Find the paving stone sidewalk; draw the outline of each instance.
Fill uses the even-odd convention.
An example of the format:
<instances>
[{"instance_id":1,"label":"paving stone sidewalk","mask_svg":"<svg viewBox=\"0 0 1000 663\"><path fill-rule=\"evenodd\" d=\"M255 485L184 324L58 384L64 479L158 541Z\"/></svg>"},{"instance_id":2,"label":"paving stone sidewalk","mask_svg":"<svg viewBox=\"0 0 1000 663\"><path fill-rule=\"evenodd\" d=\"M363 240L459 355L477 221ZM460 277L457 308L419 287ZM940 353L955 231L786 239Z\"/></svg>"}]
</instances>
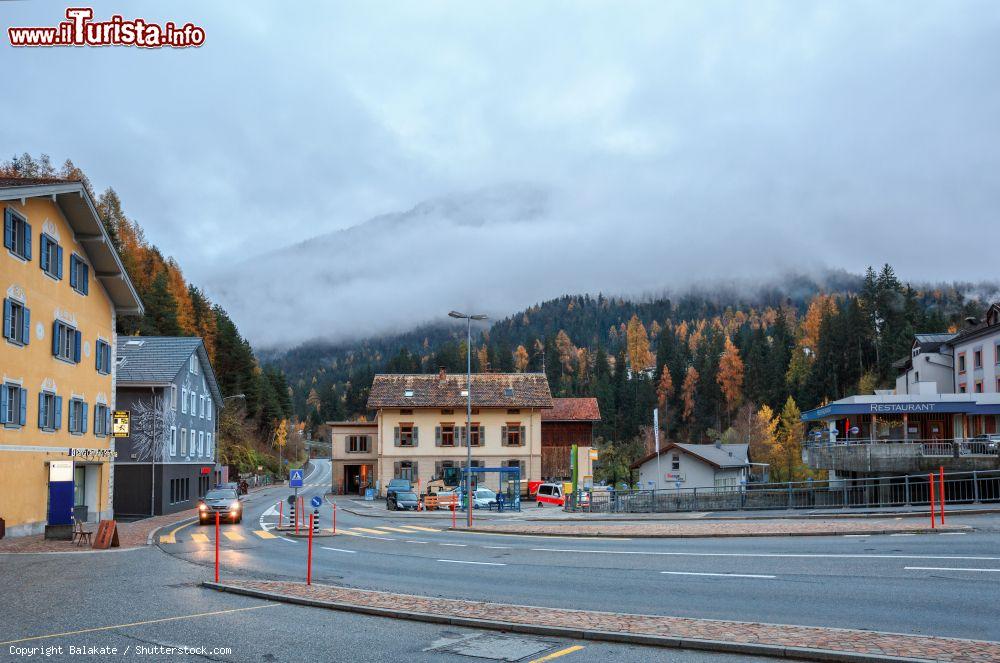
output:
<instances>
[{"instance_id":1,"label":"paving stone sidewalk","mask_svg":"<svg viewBox=\"0 0 1000 663\"><path fill-rule=\"evenodd\" d=\"M283 581L226 580L219 585L205 584L226 591L235 591L277 600L298 600L337 609L382 610L389 616L426 620L428 615L438 619L471 619L484 621L478 626L506 630L548 628L568 630L567 636L599 640L632 641L641 644L764 654L794 658L822 660L895 660L967 662L971 663L1000 662L1000 643L996 642L887 633L859 630L586 611L435 598Z\"/></svg>"},{"instance_id":2,"label":"paving stone sidewalk","mask_svg":"<svg viewBox=\"0 0 1000 663\"><path fill-rule=\"evenodd\" d=\"M971 527L963 525L930 528L928 524L919 524L910 519L902 520L882 520L846 521L842 519L820 520L811 519L796 521L786 520L750 521L698 521L643 523L484 523L474 524L472 531L499 533L568 536L643 537L680 538L711 537L800 536L820 536L854 534L880 534L972 531Z\"/></svg>"},{"instance_id":3,"label":"paving stone sidewalk","mask_svg":"<svg viewBox=\"0 0 1000 663\"><path fill-rule=\"evenodd\" d=\"M126 523L119 522L117 526L121 549L138 547L146 545L149 534L156 529L197 515L197 508L184 511ZM89 545L80 545L69 541L45 540L42 534L28 536L0 539L0 553L78 552L93 551ZM89 524L85 527L96 535L97 524Z\"/></svg>"}]
</instances>

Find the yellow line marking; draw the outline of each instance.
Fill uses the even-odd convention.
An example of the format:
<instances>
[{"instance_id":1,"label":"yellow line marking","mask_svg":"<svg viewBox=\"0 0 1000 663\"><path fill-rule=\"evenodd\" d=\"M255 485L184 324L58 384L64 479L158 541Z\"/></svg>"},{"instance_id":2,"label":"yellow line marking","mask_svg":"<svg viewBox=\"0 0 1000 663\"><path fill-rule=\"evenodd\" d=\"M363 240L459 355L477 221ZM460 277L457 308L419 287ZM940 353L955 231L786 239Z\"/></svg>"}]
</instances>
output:
<instances>
[{"instance_id":1,"label":"yellow line marking","mask_svg":"<svg viewBox=\"0 0 1000 663\"><path fill-rule=\"evenodd\" d=\"M436 532L440 532L440 529L436 529L418 526L410 525L401 525L401 527L405 529L417 531Z\"/></svg>"},{"instance_id":2,"label":"yellow line marking","mask_svg":"<svg viewBox=\"0 0 1000 663\"><path fill-rule=\"evenodd\" d=\"M379 530L371 529L360 527L355 527L353 528L349 528L355 531L362 532L369 534L380 535L386 533Z\"/></svg>"},{"instance_id":3,"label":"yellow line marking","mask_svg":"<svg viewBox=\"0 0 1000 663\"><path fill-rule=\"evenodd\" d=\"M278 537L265 530L255 530L254 533L259 537L263 539L273 539Z\"/></svg>"},{"instance_id":4,"label":"yellow line marking","mask_svg":"<svg viewBox=\"0 0 1000 663\"><path fill-rule=\"evenodd\" d=\"M159 542L162 544L171 544L176 543L176 540L172 533L167 535L161 535L159 538Z\"/></svg>"},{"instance_id":5,"label":"yellow line marking","mask_svg":"<svg viewBox=\"0 0 1000 663\"><path fill-rule=\"evenodd\" d=\"M405 529L398 528L394 527L384 526L378 526L378 530L384 530L399 533L412 533ZM360 529L359 527L354 529ZM378 532L381 533L383 532Z\"/></svg>"},{"instance_id":6,"label":"yellow line marking","mask_svg":"<svg viewBox=\"0 0 1000 663\"><path fill-rule=\"evenodd\" d=\"M160 535L160 543L168 544L172 544L177 542L175 537L176 533L182 529L194 524L199 521L195 520L194 521L188 522L178 526L166 535Z\"/></svg>"},{"instance_id":7,"label":"yellow line marking","mask_svg":"<svg viewBox=\"0 0 1000 663\"><path fill-rule=\"evenodd\" d=\"M247 611L270 607L276 607L283 604L275 603L201 613L148 620L144 621L63 632L37 636L33 636L4 642L0 642L0 646L4 646L23 642L82 634L87 633L139 626L174 621Z\"/></svg>"},{"instance_id":8,"label":"yellow line marking","mask_svg":"<svg viewBox=\"0 0 1000 663\"><path fill-rule=\"evenodd\" d=\"M235 541L240 541L245 539L240 533L233 531L227 531L229 530L223 532L224 536L229 539Z\"/></svg>"},{"instance_id":9,"label":"yellow line marking","mask_svg":"<svg viewBox=\"0 0 1000 663\"><path fill-rule=\"evenodd\" d=\"M209 539L207 535L203 533L191 533L191 540L200 543L208 543Z\"/></svg>"},{"instance_id":10,"label":"yellow line marking","mask_svg":"<svg viewBox=\"0 0 1000 663\"><path fill-rule=\"evenodd\" d=\"M557 651L537 659L532 660L530 663L543 663L566 655L584 649L584 647L579 645L574 645Z\"/></svg>"},{"instance_id":11,"label":"yellow line marking","mask_svg":"<svg viewBox=\"0 0 1000 663\"><path fill-rule=\"evenodd\" d=\"M352 536L363 536L363 535L343 529L337 531L339 532L337 533Z\"/></svg>"}]
</instances>

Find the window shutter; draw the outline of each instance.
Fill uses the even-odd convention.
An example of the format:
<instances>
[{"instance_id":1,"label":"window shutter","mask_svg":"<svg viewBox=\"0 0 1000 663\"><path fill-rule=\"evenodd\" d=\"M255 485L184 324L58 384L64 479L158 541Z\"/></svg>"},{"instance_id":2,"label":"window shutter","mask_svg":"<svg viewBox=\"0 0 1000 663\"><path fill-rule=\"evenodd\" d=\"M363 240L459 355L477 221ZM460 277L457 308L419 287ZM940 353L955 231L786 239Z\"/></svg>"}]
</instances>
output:
<instances>
[{"instance_id":1,"label":"window shutter","mask_svg":"<svg viewBox=\"0 0 1000 663\"><path fill-rule=\"evenodd\" d=\"M401 464L399 461L395 462L394 463L394 478L399 478L401 468Z\"/></svg>"},{"instance_id":2,"label":"window shutter","mask_svg":"<svg viewBox=\"0 0 1000 663\"><path fill-rule=\"evenodd\" d=\"M82 286L83 293L86 295L89 295L89 266L81 263L81 273L83 281Z\"/></svg>"},{"instance_id":3,"label":"window shutter","mask_svg":"<svg viewBox=\"0 0 1000 663\"><path fill-rule=\"evenodd\" d=\"M419 440L418 436L419 432L419 428L416 426L414 426L412 432L413 447L417 447L419 444Z\"/></svg>"},{"instance_id":4,"label":"window shutter","mask_svg":"<svg viewBox=\"0 0 1000 663\"><path fill-rule=\"evenodd\" d=\"M11 338L10 333L10 321L12 313L12 305L9 299L5 298L3 305L3 334L5 338Z\"/></svg>"},{"instance_id":5,"label":"window shutter","mask_svg":"<svg viewBox=\"0 0 1000 663\"><path fill-rule=\"evenodd\" d=\"M103 368L102 354L103 354L103 343L99 340L95 342L95 367L97 371L101 371Z\"/></svg>"},{"instance_id":6,"label":"window shutter","mask_svg":"<svg viewBox=\"0 0 1000 663\"><path fill-rule=\"evenodd\" d=\"M38 405L38 426L40 429L45 428L45 395L43 392L39 392Z\"/></svg>"},{"instance_id":7,"label":"window shutter","mask_svg":"<svg viewBox=\"0 0 1000 663\"><path fill-rule=\"evenodd\" d=\"M22 306L23 315L22 326L22 334L23 338L22 341L24 345L28 345L30 342L31 333L30 332L30 309Z\"/></svg>"},{"instance_id":8,"label":"window shutter","mask_svg":"<svg viewBox=\"0 0 1000 663\"><path fill-rule=\"evenodd\" d=\"M6 418L7 416L7 411L9 403L9 388L5 385L0 385L0 424L4 424L8 423Z\"/></svg>"},{"instance_id":9,"label":"window shutter","mask_svg":"<svg viewBox=\"0 0 1000 663\"><path fill-rule=\"evenodd\" d=\"M59 356L60 340L60 335L61 327L58 321L53 323L52 330L52 352L54 356Z\"/></svg>"},{"instance_id":10,"label":"window shutter","mask_svg":"<svg viewBox=\"0 0 1000 663\"><path fill-rule=\"evenodd\" d=\"M93 425L93 430L96 435L100 429L100 417L101 409L99 405L95 405L93 413L94 418Z\"/></svg>"},{"instance_id":11,"label":"window shutter","mask_svg":"<svg viewBox=\"0 0 1000 663\"><path fill-rule=\"evenodd\" d=\"M74 288L78 288L77 275L77 259L75 255L71 254L70 261L70 285Z\"/></svg>"},{"instance_id":12,"label":"window shutter","mask_svg":"<svg viewBox=\"0 0 1000 663\"><path fill-rule=\"evenodd\" d=\"M54 396L54 429L59 430L61 427L62 405L62 397L58 396Z\"/></svg>"},{"instance_id":13,"label":"window shutter","mask_svg":"<svg viewBox=\"0 0 1000 663\"><path fill-rule=\"evenodd\" d=\"M49 262L49 254L47 250L48 238L43 234L40 239L40 249L41 253L40 258L40 268L45 271L50 271Z\"/></svg>"},{"instance_id":14,"label":"window shutter","mask_svg":"<svg viewBox=\"0 0 1000 663\"><path fill-rule=\"evenodd\" d=\"M519 442L520 446L526 446L526 426L520 426L520 431Z\"/></svg>"},{"instance_id":15,"label":"window shutter","mask_svg":"<svg viewBox=\"0 0 1000 663\"><path fill-rule=\"evenodd\" d=\"M56 269L56 274L57 278L62 279L63 275L63 251L62 247L57 245L56 248L56 258L57 262Z\"/></svg>"},{"instance_id":16,"label":"window shutter","mask_svg":"<svg viewBox=\"0 0 1000 663\"><path fill-rule=\"evenodd\" d=\"M77 408L77 404L74 400L70 400L68 406L67 428L70 433L76 432L75 412Z\"/></svg>"},{"instance_id":17,"label":"window shutter","mask_svg":"<svg viewBox=\"0 0 1000 663\"><path fill-rule=\"evenodd\" d=\"M19 404L20 408L19 417L19 425L23 426L26 425L26 414L27 394L27 390L23 388L20 388L20 393Z\"/></svg>"},{"instance_id":18,"label":"window shutter","mask_svg":"<svg viewBox=\"0 0 1000 663\"><path fill-rule=\"evenodd\" d=\"M74 331L74 342L73 361L76 363L80 363L81 357L81 351L82 335L80 331Z\"/></svg>"},{"instance_id":19,"label":"window shutter","mask_svg":"<svg viewBox=\"0 0 1000 663\"><path fill-rule=\"evenodd\" d=\"M442 442L441 437L441 426L437 426L435 429L435 446L440 447Z\"/></svg>"},{"instance_id":20,"label":"window shutter","mask_svg":"<svg viewBox=\"0 0 1000 663\"><path fill-rule=\"evenodd\" d=\"M24 235L24 256L29 262L32 258L32 230L31 225L26 222L25 221L24 226L25 237Z\"/></svg>"},{"instance_id":21,"label":"window shutter","mask_svg":"<svg viewBox=\"0 0 1000 663\"><path fill-rule=\"evenodd\" d=\"M111 428L111 412L110 408L105 408L105 426L104 431L106 435L110 434ZM176 443L172 441L172 445Z\"/></svg>"},{"instance_id":22,"label":"window shutter","mask_svg":"<svg viewBox=\"0 0 1000 663\"><path fill-rule=\"evenodd\" d=\"M104 357L105 363L104 369L106 373L111 374L111 359L110 352L111 348L110 344L105 344L105 348L106 348Z\"/></svg>"},{"instance_id":23,"label":"window shutter","mask_svg":"<svg viewBox=\"0 0 1000 663\"><path fill-rule=\"evenodd\" d=\"M81 424L82 427L80 433L87 433L88 413L88 404L84 402L79 404L78 407L82 407Z\"/></svg>"},{"instance_id":24,"label":"window shutter","mask_svg":"<svg viewBox=\"0 0 1000 663\"><path fill-rule=\"evenodd\" d=\"M466 438L466 426L457 426L455 430L456 439L455 443L457 447L464 446Z\"/></svg>"},{"instance_id":25,"label":"window shutter","mask_svg":"<svg viewBox=\"0 0 1000 663\"><path fill-rule=\"evenodd\" d=\"M394 446L399 448L400 444L400 429L398 426L394 428ZM397 476L398 474L398 462L397 465Z\"/></svg>"},{"instance_id":26,"label":"window shutter","mask_svg":"<svg viewBox=\"0 0 1000 663\"><path fill-rule=\"evenodd\" d=\"M508 439L507 434L508 428L505 424L501 429L501 442L502 446L508 446Z\"/></svg>"},{"instance_id":27,"label":"window shutter","mask_svg":"<svg viewBox=\"0 0 1000 663\"><path fill-rule=\"evenodd\" d=\"M4 212L4 247L13 250L13 221L11 213L9 209L5 207Z\"/></svg>"}]
</instances>

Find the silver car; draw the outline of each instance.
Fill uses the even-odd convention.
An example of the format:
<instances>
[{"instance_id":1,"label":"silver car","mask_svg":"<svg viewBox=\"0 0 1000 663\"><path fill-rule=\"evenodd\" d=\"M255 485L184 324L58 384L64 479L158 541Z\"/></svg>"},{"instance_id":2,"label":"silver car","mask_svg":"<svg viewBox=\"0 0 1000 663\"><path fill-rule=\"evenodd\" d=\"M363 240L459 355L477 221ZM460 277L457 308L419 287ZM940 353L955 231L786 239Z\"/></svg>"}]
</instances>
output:
<instances>
[{"instance_id":1,"label":"silver car","mask_svg":"<svg viewBox=\"0 0 1000 663\"><path fill-rule=\"evenodd\" d=\"M242 519L242 505L241 500L236 490L229 488L217 488L209 491L199 503L198 508L200 525L215 522L215 514L219 514L220 521L226 521L234 523L240 523Z\"/></svg>"}]
</instances>

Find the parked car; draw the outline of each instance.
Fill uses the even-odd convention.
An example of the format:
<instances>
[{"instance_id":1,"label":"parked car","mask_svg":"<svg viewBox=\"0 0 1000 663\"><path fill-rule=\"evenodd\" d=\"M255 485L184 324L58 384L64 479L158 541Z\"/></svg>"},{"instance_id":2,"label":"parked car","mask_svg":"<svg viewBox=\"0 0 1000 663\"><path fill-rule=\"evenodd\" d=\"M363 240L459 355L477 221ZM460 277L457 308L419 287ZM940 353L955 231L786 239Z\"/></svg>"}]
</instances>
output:
<instances>
[{"instance_id":1,"label":"parked car","mask_svg":"<svg viewBox=\"0 0 1000 663\"><path fill-rule=\"evenodd\" d=\"M387 497L387 510L417 510L419 502L417 495L411 491L407 491L397 490Z\"/></svg>"},{"instance_id":2,"label":"parked car","mask_svg":"<svg viewBox=\"0 0 1000 663\"><path fill-rule=\"evenodd\" d=\"M387 499L395 493L398 492L412 492L412 485L410 481L406 479L392 479L386 487L386 497Z\"/></svg>"},{"instance_id":3,"label":"parked car","mask_svg":"<svg viewBox=\"0 0 1000 663\"><path fill-rule=\"evenodd\" d=\"M992 455L997 454L1000 447L1000 434L982 434L976 436L969 440L968 448L968 452L978 454L985 454Z\"/></svg>"},{"instance_id":4,"label":"parked car","mask_svg":"<svg viewBox=\"0 0 1000 663\"><path fill-rule=\"evenodd\" d=\"M563 486L558 483L543 483L538 488L536 495L536 506L541 507L545 504L551 504L561 506L566 502L562 492Z\"/></svg>"},{"instance_id":5,"label":"parked car","mask_svg":"<svg viewBox=\"0 0 1000 663\"><path fill-rule=\"evenodd\" d=\"M488 488L481 487L476 489L473 495L473 500L474 508L491 508L496 505L497 496L495 492Z\"/></svg>"},{"instance_id":6,"label":"parked car","mask_svg":"<svg viewBox=\"0 0 1000 663\"><path fill-rule=\"evenodd\" d=\"M218 488L208 491L199 503L198 508L200 525L215 522L215 513L219 513L220 521L225 520L234 523L240 523L242 519L242 505L237 490L230 488Z\"/></svg>"}]
</instances>

